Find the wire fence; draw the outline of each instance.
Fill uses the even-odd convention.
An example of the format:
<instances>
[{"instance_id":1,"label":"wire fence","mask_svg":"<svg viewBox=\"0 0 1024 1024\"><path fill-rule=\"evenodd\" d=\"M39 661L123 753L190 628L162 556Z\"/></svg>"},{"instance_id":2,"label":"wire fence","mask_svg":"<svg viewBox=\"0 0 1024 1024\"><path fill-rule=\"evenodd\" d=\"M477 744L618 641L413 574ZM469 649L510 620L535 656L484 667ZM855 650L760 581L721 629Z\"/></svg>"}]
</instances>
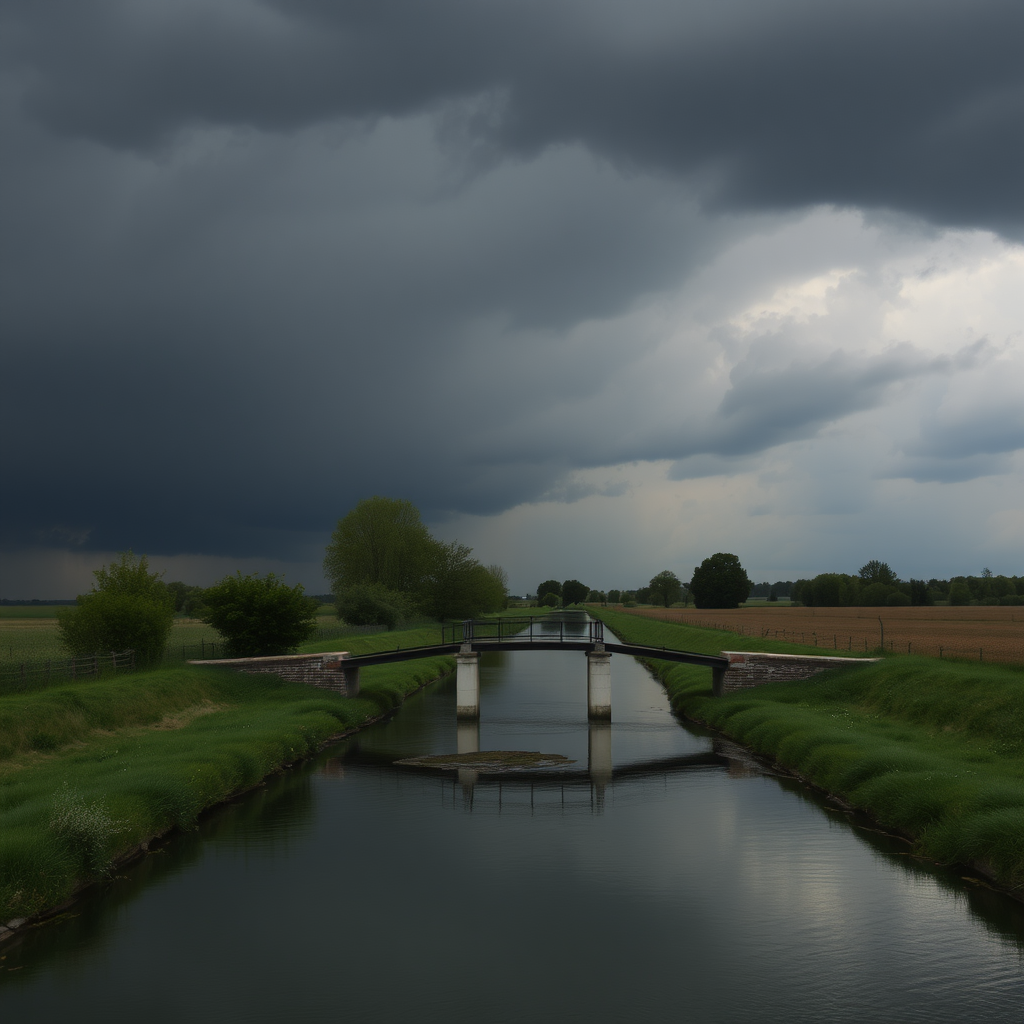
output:
<instances>
[{"instance_id":1,"label":"wire fence","mask_svg":"<svg viewBox=\"0 0 1024 1024\"><path fill-rule=\"evenodd\" d=\"M97 678L136 670L136 659L134 650L82 657L51 659L32 662L9 662L0 664L0 692L8 693L29 691L68 681Z\"/></svg>"}]
</instances>

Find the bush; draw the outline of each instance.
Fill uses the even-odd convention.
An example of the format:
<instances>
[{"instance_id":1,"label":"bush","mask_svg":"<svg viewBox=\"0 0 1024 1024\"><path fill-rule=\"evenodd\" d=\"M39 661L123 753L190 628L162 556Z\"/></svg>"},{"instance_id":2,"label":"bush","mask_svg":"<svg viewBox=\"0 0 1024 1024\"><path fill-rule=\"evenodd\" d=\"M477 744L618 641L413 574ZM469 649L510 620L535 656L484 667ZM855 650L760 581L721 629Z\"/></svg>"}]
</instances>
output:
<instances>
[{"instance_id":1,"label":"bush","mask_svg":"<svg viewBox=\"0 0 1024 1024\"><path fill-rule=\"evenodd\" d=\"M244 576L240 572L225 578L203 593L206 613L201 620L214 627L225 638L229 654L234 657L256 657L292 653L300 644L311 636L316 626L316 614L320 604L315 598L305 597L302 585L287 587L281 578L272 573L263 578L255 574Z\"/></svg>"},{"instance_id":2,"label":"bush","mask_svg":"<svg viewBox=\"0 0 1024 1024\"><path fill-rule=\"evenodd\" d=\"M392 630L407 614L407 599L404 595L375 584L356 584L345 589L338 597L335 605L338 617L351 625L360 626L381 624Z\"/></svg>"},{"instance_id":3,"label":"bush","mask_svg":"<svg viewBox=\"0 0 1024 1024\"><path fill-rule=\"evenodd\" d=\"M160 579L161 574L149 572L146 556L137 557L130 551L121 554L119 561L95 571L96 583L91 593L77 596L77 607L58 611L58 627L62 645L75 657L134 650L138 667L159 663L173 622L173 599Z\"/></svg>"}]
</instances>

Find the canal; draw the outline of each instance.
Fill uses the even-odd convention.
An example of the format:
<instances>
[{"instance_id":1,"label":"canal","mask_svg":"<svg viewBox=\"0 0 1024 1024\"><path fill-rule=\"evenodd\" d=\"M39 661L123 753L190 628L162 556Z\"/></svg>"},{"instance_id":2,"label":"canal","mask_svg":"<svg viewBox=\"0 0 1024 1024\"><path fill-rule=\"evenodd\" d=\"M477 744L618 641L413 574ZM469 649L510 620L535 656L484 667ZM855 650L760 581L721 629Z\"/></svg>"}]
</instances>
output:
<instances>
[{"instance_id":1,"label":"canal","mask_svg":"<svg viewBox=\"0 0 1024 1024\"><path fill-rule=\"evenodd\" d=\"M1 952L0 1017L5 1021L272 1023L296 1021L495 1023L519 1022L816 1022L1019 1022L1024 1004L1024 906L948 871L913 860L904 845L856 821L710 735L683 726L671 715L661 687L640 665L618 654L612 658L612 725L588 727L584 654L530 651L482 657L480 729L456 735L454 676L413 697L397 715L207 816L197 831L175 838L77 905L69 917L37 929ZM395 767L399 758L454 752L459 746L562 754L576 762L562 769L494 776Z\"/></svg>"}]
</instances>

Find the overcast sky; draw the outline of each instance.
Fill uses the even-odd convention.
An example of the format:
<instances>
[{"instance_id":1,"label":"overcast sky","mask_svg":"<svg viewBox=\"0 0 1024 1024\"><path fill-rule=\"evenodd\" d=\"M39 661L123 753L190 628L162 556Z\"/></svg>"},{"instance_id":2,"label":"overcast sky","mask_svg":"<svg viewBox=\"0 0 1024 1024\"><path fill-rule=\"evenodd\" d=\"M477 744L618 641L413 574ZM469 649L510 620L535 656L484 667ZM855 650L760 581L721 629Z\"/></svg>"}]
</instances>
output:
<instances>
[{"instance_id":1,"label":"overcast sky","mask_svg":"<svg viewBox=\"0 0 1024 1024\"><path fill-rule=\"evenodd\" d=\"M482 562L505 565L513 592L532 591L542 579L575 577L595 588L639 586L666 567L684 579L713 551L735 552L754 580L794 579L886 560L902 578L1024 572L1024 3L1014 0L188 0L1 0L3 471L0 484L0 597L68 597L89 588L91 571L129 547L173 578L207 585L229 571L275 571L320 593L323 549L338 518L371 494L411 499L437 537L468 542Z\"/></svg>"}]
</instances>

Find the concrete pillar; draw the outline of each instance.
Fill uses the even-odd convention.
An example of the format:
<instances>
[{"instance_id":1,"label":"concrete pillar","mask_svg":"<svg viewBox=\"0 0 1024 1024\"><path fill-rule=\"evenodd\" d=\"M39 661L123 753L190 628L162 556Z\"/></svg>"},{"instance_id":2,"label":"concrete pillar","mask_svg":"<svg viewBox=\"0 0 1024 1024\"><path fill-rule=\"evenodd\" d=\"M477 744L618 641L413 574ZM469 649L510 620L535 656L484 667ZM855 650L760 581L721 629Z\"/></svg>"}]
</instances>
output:
<instances>
[{"instance_id":1,"label":"concrete pillar","mask_svg":"<svg viewBox=\"0 0 1024 1024\"><path fill-rule=\"evenodd\" d=\"M603 645L599 645L587 654L588 719L611 719L611 685L610 654L603 650Z\"/></svg>"},{"instance_id":2,"label":"concrete pillar","mask_svg":"<svg viewBox=\"0 0 1024 1024\"><path fill-rule=\"evenodd\" d=\"M456 656L457 668L456 691L457 689L456 712L458 718L479 718L479 654L471 651L466 644Z\"/></svg>"}]
</instances>

